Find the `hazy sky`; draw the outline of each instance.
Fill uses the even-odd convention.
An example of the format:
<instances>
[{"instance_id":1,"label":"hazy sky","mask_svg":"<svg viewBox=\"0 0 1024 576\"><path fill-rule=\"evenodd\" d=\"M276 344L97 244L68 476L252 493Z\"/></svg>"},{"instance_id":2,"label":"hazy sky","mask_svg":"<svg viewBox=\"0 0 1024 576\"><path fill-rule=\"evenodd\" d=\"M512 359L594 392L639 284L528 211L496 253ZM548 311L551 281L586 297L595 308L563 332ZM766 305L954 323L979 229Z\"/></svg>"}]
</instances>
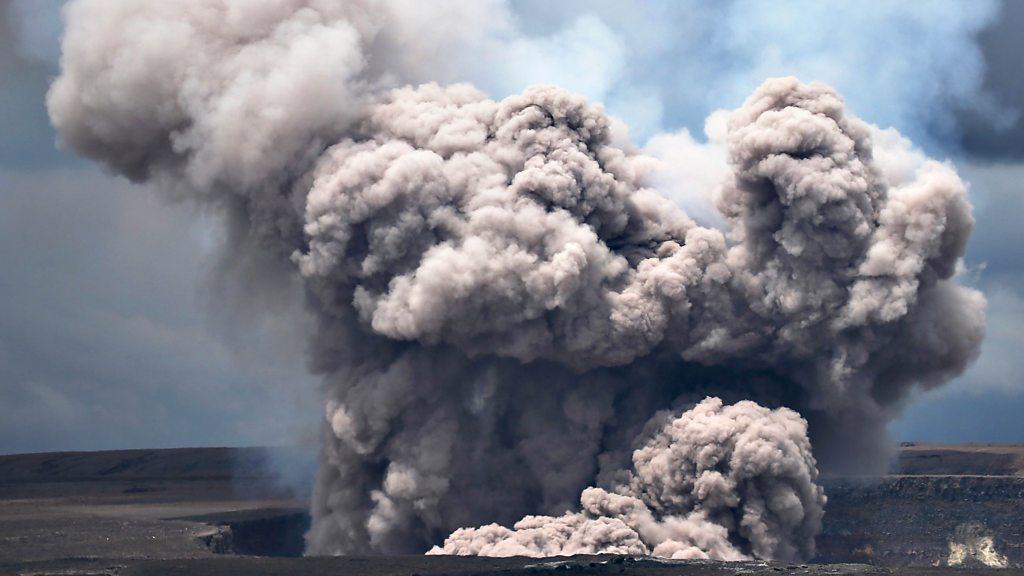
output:
<instances>
[{"instance_id":1,"label":"hazy sky","mask_svg":"<svg viewBox=\"0 0 1024 576\"><path fill-rule=\"evenodd\" d=\"M241 323L221 299L210 298L218 280L211 275L218 232L214 220L188 206L160 204L150 193L57 149L45 109L44 94L59 65L60 0L0 0L0 347L0 452L196 445L268 444L312 438L320 420L314 380L303 371L302 311L287 296L265 305L276 312ZM978 226L969 245L964 281L980 287L989 298L988 335L980 359L965 375L942 390L916 399L892 430L905 440L1024 442L1024 259L1021 255L1024 167L1024 80L1020 74L1024 2L789 2L648 2L631 7L619 2L559 2L528 0L512 3L523 40L514 48L529 65L505 67L502 74L489 73L486 66L469 67L461 76L499 97L540 81L559 84L604 102L611 113L626 120L639 143L656 132L687 129L698 136L709 111L734 107L767 76L790 74L835 85L860 117L883 126L895 126L933 156L951 159L970 183Z\"/></svg>"}]
</instances>

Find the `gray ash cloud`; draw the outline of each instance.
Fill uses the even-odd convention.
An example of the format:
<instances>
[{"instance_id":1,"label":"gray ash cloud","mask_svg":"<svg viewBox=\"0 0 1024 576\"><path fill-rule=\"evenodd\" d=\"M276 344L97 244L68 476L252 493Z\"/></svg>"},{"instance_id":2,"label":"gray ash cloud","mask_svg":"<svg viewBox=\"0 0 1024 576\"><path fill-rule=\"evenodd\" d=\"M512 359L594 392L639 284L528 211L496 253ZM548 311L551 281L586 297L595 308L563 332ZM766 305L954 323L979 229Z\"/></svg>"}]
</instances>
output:
<instances>
[{"instance_id":1,"label":"gray ash cloud","mask_svg":"<svg viewBox=\"0 0 1024 576\"><path fill-rule=\"evenodd\" d=\"M748 401L726 406L718 398L707 398L677 418L664 418L664 424L633 453L632 471L624 473L612 491L589 486L580 496L581 511L556 517L528 516L516 523L513 530L494 524L477 528L460 528L429 554L512 556L549 556L608 553L657 556L678 559L746 560L753 557L789 560L814 556L814 536L820 531L825 495L815 482L818 473L806 432L806 422L793 411L783 408L772 411Z\"/></svg>"},{"instance_id":2,"label":"gray ash cloud","mask_svg":"<svg viewBox=\"0 0 1024 576\"><path fill-rule=\"evenodd\" d=\"M187 11L168 3L83 0L69 5L61 73L49 92L50 117L66 145L134 180L155 182L170 197L198 203L221 213L229 230L222 257L243 290L274 290L298 274L318 325L309 342L312 369L323 377L324 441L307 542L311 554L423 552L461 526L511 523L528 514L547 514L563 533L625 528L629 549L667 555L803 559L811 555L822 503L807 437L825 471L878 466L886 460L885 426L915 386L937 386L963 370L976 353L984 330L984 298L954 281L973 222L963 183L949 165L925 158L894 130L881 130L851 115L831 87L784 78L767 80L739 109L717 115L718 140L693 146L721 147L726 161L714 195L723 229L699 225L663 194L665 164L633 146L600 106L556 87L538 87L495 101L468 85L406 84L424 74L423 62L468 50L481 40L469 25L441 40L417 34L436 17L384 2L189 3ZM689 436L670 427L693 419L695 406L744 423L729 427L706 449L719 463L701 463ZM656 474L643 458L650 441L672 456ZM763 451L743 452L750 430L767 433Z\"/></svg>"}]
</instances>

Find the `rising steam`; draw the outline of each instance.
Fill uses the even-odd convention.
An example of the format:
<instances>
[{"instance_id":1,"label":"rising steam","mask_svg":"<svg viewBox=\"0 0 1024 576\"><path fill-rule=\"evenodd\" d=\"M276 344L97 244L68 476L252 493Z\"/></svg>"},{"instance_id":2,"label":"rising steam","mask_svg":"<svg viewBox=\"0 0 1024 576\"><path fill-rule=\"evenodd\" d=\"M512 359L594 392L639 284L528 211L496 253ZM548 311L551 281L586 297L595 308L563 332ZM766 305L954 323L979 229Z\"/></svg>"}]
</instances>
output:
<instances>
[{"instance_id":1,"label":"rising steam","mask_svg":"<svg viewBox=\"0 0 1024 576\"><path fill-rule=\"evenodd\" d=\"M260 263L245 276L256 288L297 272L319 324L311 339L312 368L322 376L327 419L307 549L312 554L422 552L444 541L443 552L548 554L611 551L729 559L810 557L824 502L807 436L826 470L874 466L885 460L885 425L915 386L935 386L962 371L977 351L984 327L984 298L953 281L973 223L964 185L949 165L926 159L892 130L883 131L851 115L829 87L788 78L768 80L736 111L715 115L713 142L692 147L721 149L729 164L705 168L716 176L717 228L698 224L663 194L667 175L694 173L638 150L597 105L555 87L537 87L496 102L470 86L408 85L431 58L489 44L470 26L452 28L451 37L432 36L424 12L402 2L80 0L69 5L61 75L49 93L50 114L65 144L131 178L222 211L230 231L225 263ZM451 532L461 526L517 522L515 531L495 526Z\"/></svg>"}]
</instances>

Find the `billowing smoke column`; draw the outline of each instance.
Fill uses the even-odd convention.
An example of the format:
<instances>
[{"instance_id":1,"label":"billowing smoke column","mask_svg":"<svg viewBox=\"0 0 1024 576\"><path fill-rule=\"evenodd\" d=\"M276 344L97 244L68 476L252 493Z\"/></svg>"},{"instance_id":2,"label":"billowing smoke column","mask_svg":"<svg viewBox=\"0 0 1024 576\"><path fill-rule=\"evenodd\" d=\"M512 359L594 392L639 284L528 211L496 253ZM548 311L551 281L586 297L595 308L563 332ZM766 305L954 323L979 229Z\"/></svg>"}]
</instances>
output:
<instances>
[{"instance_id":1,"label":"billowing smoke column","mask_svg":"<svg viewBox=\"0 0 1024 576\"><path fill-rule=\"evenodd\" d=\"M557 88L538 87L496 102L467 85L399 87L446 45L457 51L481 39L467 32L438 43L415 9L400 2L79 0L68 6L62 70L49 95L50 114L65 144L127 176L221 211L229 228L224 264L243 273L247 290L275 284L281 275L299 274L319 326L311 338L312 368L322 375L327 420L307 551L315 554L421 552L444 542L443 552L541 554L616 551L714 559L810 557L824 504L807 436L826 470L865 469L885 461L885 424L915 386L935 386L960 372L976 353L985 326L983 296L953 282L973 222L963 184L949 165L925 159L894 131L881 130L852 117L831 88L790 79L767 80L739 109L719 118L729 163L716 198L727 232L699 225L653 188L665 164L632 147L598 106ZM493 527L455 531L457 527L519 522L515 531Z\"/></svg>"},{"instance_id":2,"label":"billowing smoke column","mask_svg":"<svg viewBox=\"0 0 1024 576\"><path fill-rule=\"evenodd\" d=\"M495 524L475 529L461 529L429 553L507 556L544 556L607 553L660 556L679 559L749 560L745 550L760 558L796 558L814 555L814 537L820 529L825 495L814 483L817 475L804 420L786 407L772 411L748 401L725 407L718 398L708 398L676 419L671 419L633 454L634 469L612 493L594 486L583 491L580 499L583 511L555 518L530 516L518 522L513 531Z\"/></svg>"}]
</instances>

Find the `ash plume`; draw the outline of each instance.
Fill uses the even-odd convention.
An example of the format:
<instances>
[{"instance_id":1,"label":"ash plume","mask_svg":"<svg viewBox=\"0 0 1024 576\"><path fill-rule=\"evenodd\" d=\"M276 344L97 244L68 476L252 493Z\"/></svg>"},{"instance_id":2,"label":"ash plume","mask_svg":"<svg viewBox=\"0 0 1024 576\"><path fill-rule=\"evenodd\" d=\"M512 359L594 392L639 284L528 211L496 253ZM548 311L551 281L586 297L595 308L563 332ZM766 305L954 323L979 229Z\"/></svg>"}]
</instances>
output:
<instances>
[{"instance_id":1,"label":"ash plume","mask_svg":"<svg viewBox=\"0 0 1024 576\"><path fill-rule=\"evenodd\" d=\"M494 524L479 528L459 529L428 554L511 556L547 556L608 553L658 556L679 559L745 560L755 557L788 560L814 555L814 537L820 530L825 499L822 489L816 485L817 471L803 419L790 409L769 410L747 400L725 407L719 398L707 398L680 416L670 421L633 453L633 469L612 492L590 486L580 496L581 512L556 517L528 516L515 524L514 531Z\"/></svg>"},{"instance_id":2,"label":"ash plume","mask_svg":"<svg viewBox=\"0 0 1024 576\"><path fill-rule=\"evenodd\" d=\"M275 289L298 274L318 326L310 338L311 368L323 377L324 441L306 544L312 554L423 552L462 526L521 522L514 533L497 527L455 532L447 542L461 553L460 539L517 540L524 530L558 529L568 539L533 553L623 550L681 556L807 558L811 553L823 503L803 425L826 472L884 464L888 444L884 427L915 387L934 387L961 372L976 354L984 329L984 298L954 281L973 222L964 185L950 165L927 159L893 130L882 130L852 116L835 90L789 78L769 79L738 109L720 115L724 165L715 200L724 229L699 225L656 188L665 182L664 164L634 147L598 105L555 87L538 87L495 101L468 85L418 84L424 63L482 46L479 29L459 23L443 41L424 32L446 9L426 14L400 2L283 2L80 0L67 6L62 72L48 95L51 118L65 144L136 181L154 181L166 194L221 211L229 231L224 266L243 276L246 290ZM696 435L722 432L697 453Z\"/></svg>"}]
</instances>

